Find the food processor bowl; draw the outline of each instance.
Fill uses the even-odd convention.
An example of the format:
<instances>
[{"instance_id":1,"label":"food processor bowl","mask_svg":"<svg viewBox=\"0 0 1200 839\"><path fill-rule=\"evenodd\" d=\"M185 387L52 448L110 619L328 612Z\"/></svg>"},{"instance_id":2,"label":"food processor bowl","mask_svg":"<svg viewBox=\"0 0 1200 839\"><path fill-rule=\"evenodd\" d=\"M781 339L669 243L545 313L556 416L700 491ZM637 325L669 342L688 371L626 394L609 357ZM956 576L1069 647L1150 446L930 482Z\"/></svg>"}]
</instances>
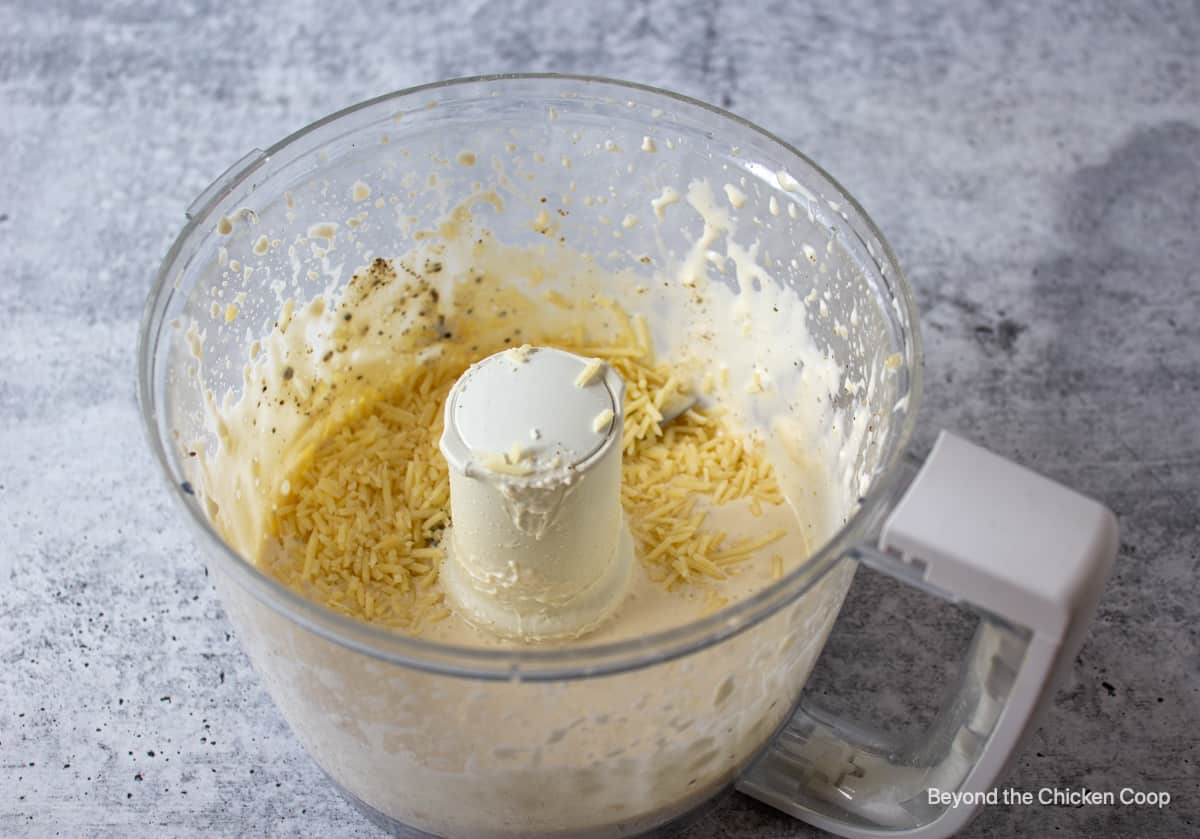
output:
<instances>
[{"instance_id":1,"label":"food processor bowl","mask_svg":"<svg viewBox=\"0 0 1200 839\"><path fill-rule=\"evenodd\" d=\"M203 549L219 595L245 649L279 708L313 759L346 794L392 830L472 837L635 835L674 820L738 779L788 722L849 587L856 559L898 565L897 553L865 551L909 477L901 466L920 399L921 347L913 298L891 249L853 198L818 166L772 135L722 110L660 90L602 79L554 76L497 76L440 83L384 96L334 114L235 164L189 207L187 224L164 261L147 304L139 346L139 392L150 443ZM466 195L503 191L505 203L477 202L471 207L501 242L536 245L552 234L609 272L643 274L688 254L706 234L705 219L681 214L672 224L654 224L697 180L728 185L739 229L752 231L754 254L785 293L806 301L804 321L771 324L745 341L784 354L801 333L843 372L830 392L782 392L787 400L817 400L827 423L861 428L837 456L844 514L782 578L698 621L647 636L600 644L492 649L449 645L376 627L340 615L287 589L234 550L212 524L213 499L198 491L195 449L216 447L205 399L240 392L249 344L268 331L287 298L306 299L373 256L404 253L415 231L438 228ZM753 792L794 801L793 812L849 831L901 824L891 815L820 801L810 782L777 782L759 775ZM354 241L339 251L272 246L302 240L313 225L331 220ZM750 295L763 290L762 276L747 284L703 253L718 282ZM1032 636L1016 628L1005 660L1019 670ZM912 826L937 822L945 813L934 807L915 816ZM549 290L571 278L547 275L536 281ZM546 222L545 201L566 209Z\"/></svg>"}]
</instances>

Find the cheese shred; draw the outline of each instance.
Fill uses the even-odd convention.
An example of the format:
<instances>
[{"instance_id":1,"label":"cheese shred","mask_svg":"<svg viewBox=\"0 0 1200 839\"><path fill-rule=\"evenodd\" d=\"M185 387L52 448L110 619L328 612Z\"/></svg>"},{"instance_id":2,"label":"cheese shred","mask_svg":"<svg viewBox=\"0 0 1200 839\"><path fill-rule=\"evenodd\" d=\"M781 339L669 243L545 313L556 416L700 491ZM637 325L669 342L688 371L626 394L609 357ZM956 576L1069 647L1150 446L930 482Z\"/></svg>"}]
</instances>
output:
<instances>
[{"instance_id":1,"label":"cheese shred","mask_svg":"<svg viewBox=\"0 0 1200 839\"><path fill-rule=\"evenodd\" d=\"M603 360L593 357L578 375L575 381L575 386L579 388L585 388L598 378L604 368L604 364Z\"/></svg>"}]
</instances>

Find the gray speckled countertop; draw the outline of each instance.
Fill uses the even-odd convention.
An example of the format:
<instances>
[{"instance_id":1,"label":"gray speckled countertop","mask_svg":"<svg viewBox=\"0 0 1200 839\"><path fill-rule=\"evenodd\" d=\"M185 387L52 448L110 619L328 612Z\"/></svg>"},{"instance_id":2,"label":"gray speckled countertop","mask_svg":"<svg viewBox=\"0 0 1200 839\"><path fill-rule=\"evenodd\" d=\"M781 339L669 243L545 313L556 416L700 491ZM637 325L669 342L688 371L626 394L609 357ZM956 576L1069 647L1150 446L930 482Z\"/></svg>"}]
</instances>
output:
<instances>
[{"instance_id":1,"label":"gray speckled countertop","mask_svg":"<svg viewBox=\"0 0 1200 839\"><path fill-rule=\"evenodd\" d=\"M927 344L927 386L919 451L945 426L1106 501L1121 517L1123 547L1093 630L1044 725L1008 782L1017 788L1166 789L1175 799L1168 808L990 807L970 828L971 835L1187 836L1200 834L1200 536L1196 531L1200 468L1200 11L1194 2L1075 4L1060 14L1043 3L901 3L887 13L858 0L818 10L777 2L623 2L564 10L549 2L367 5L297 2L269 12L262 3L4 2L0 2L0 525L0 834L93 836L258 835L369 836L375 833L328 785L291 736L238 647L176 509L165 495L143 442L133 391L135 331L148 285L192 198L232 161L335 109L403 86L488 71L553 70L625 77L718 102L782 135L827 167L863 202L890 238L918 293ZM952 612L924 608L922 598L863 573L810 690L901 729L928 719L931 693L964 635ZM733 793L683 833L692 838L809 836L809 829Z\"/></svg>"}]
</instances>

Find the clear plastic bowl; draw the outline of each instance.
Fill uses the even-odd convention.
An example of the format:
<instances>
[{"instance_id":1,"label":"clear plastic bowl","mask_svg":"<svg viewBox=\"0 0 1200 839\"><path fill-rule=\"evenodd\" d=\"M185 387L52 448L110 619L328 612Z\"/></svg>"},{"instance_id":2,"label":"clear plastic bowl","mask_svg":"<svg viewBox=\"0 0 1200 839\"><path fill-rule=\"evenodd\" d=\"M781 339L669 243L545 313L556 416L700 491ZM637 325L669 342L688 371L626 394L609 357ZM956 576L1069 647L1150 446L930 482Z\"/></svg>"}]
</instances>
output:
<instances>
[{"instance_id":1,"label":"clear plastic bowl","mask_svg":"<svg viewBox=\"0 0 1200 839\"><path fill-rule=\"evenodd\" d=\"M678 818L733 782L787 720L837 615L854 568L844 555L885 513L919 401L920 346L913 299L892 251L858 204L816 164L760 128L709 105L655 89L602 79L555 76L499 76L446 82L391 94L336 113L239 162L197 200L159 272L146 307L139 343L139 394L150 444L201 543L230 621L277 705L316 762L367 814L395 831L461 836L631 835ZM561 226L566 240L617 268L637 269L637 254L685 249L689 233L645 224L613 237L613 219L647 214L649 199L696 178L747 178L745 214L755 213L762 252L773 254L782 280L801 298L816 291L833 315L810 312L807 331L853 377L881 373L886 359L903 361L868 394L825 394L838 412L869 411L878 421L850 462L859 497L852 515L831 539L784 578L702 620L647 637L573 648L500 650L451 646L387 631L340 616L289 591L232 550L212 527L201 499L194 494L187 448L212 436L204 423L203 392L239 389L249 338L265 333L280 309L279 279L295 275L282 256L254 259L258 235L289 241L320 217L347 218L356 213L349 186L369 172L376 193L406 195L405 212L428 225L475 182L501 177L500 170L522 170L529 194L575 191L606 197L590 207L579 201ZM206 321L215 298L224 301L243 293L237 329L209 329L197 366L184 324ZM375 253L399 254L408 248L394 218L359 227L356 238ZM529 239L527 207L488 219L504 241ZM794 262L801 241L827 243L820 272ZM216 232L221 218L238 215L253 222L231 237ZM482 165L436 168L469 147ZM788 344L784 330L748 339ZM233 276L228 265L239 261L259 268ZM636 158L647 136L660 152ZM440 173L437 190L425 188L434 167Z\"/></svg>"}]
</instances>

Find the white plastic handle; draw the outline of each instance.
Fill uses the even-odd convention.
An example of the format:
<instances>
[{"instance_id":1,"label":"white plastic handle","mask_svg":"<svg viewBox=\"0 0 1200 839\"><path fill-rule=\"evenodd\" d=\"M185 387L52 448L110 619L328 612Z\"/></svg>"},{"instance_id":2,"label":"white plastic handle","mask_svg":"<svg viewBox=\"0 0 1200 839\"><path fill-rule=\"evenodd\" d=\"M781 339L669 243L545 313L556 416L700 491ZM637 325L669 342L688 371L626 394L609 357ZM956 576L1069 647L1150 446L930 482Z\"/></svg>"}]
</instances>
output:
<instances>
[{"instance_id":1,"label":"white plastic handle","mask_svg":"<svg viewBox=\"0 0 1200 839\"><path fill-rule=\"evenodd\" d=\"M1083 641L1118 548L1117 520L1105 506L944 431L917 475L883 525L877 550L862 547L854 555L867 566L977 611L981 619L956 686L929 730L917 741L902 741L802 705L776 741L739 784L739 789L816 826L850 839L931 839L953 835L975 816L980 804L950 804L929 792L973 794L956 799L973 801L1001 780L1038 722Z\"/></svg>"}]
</instances>

